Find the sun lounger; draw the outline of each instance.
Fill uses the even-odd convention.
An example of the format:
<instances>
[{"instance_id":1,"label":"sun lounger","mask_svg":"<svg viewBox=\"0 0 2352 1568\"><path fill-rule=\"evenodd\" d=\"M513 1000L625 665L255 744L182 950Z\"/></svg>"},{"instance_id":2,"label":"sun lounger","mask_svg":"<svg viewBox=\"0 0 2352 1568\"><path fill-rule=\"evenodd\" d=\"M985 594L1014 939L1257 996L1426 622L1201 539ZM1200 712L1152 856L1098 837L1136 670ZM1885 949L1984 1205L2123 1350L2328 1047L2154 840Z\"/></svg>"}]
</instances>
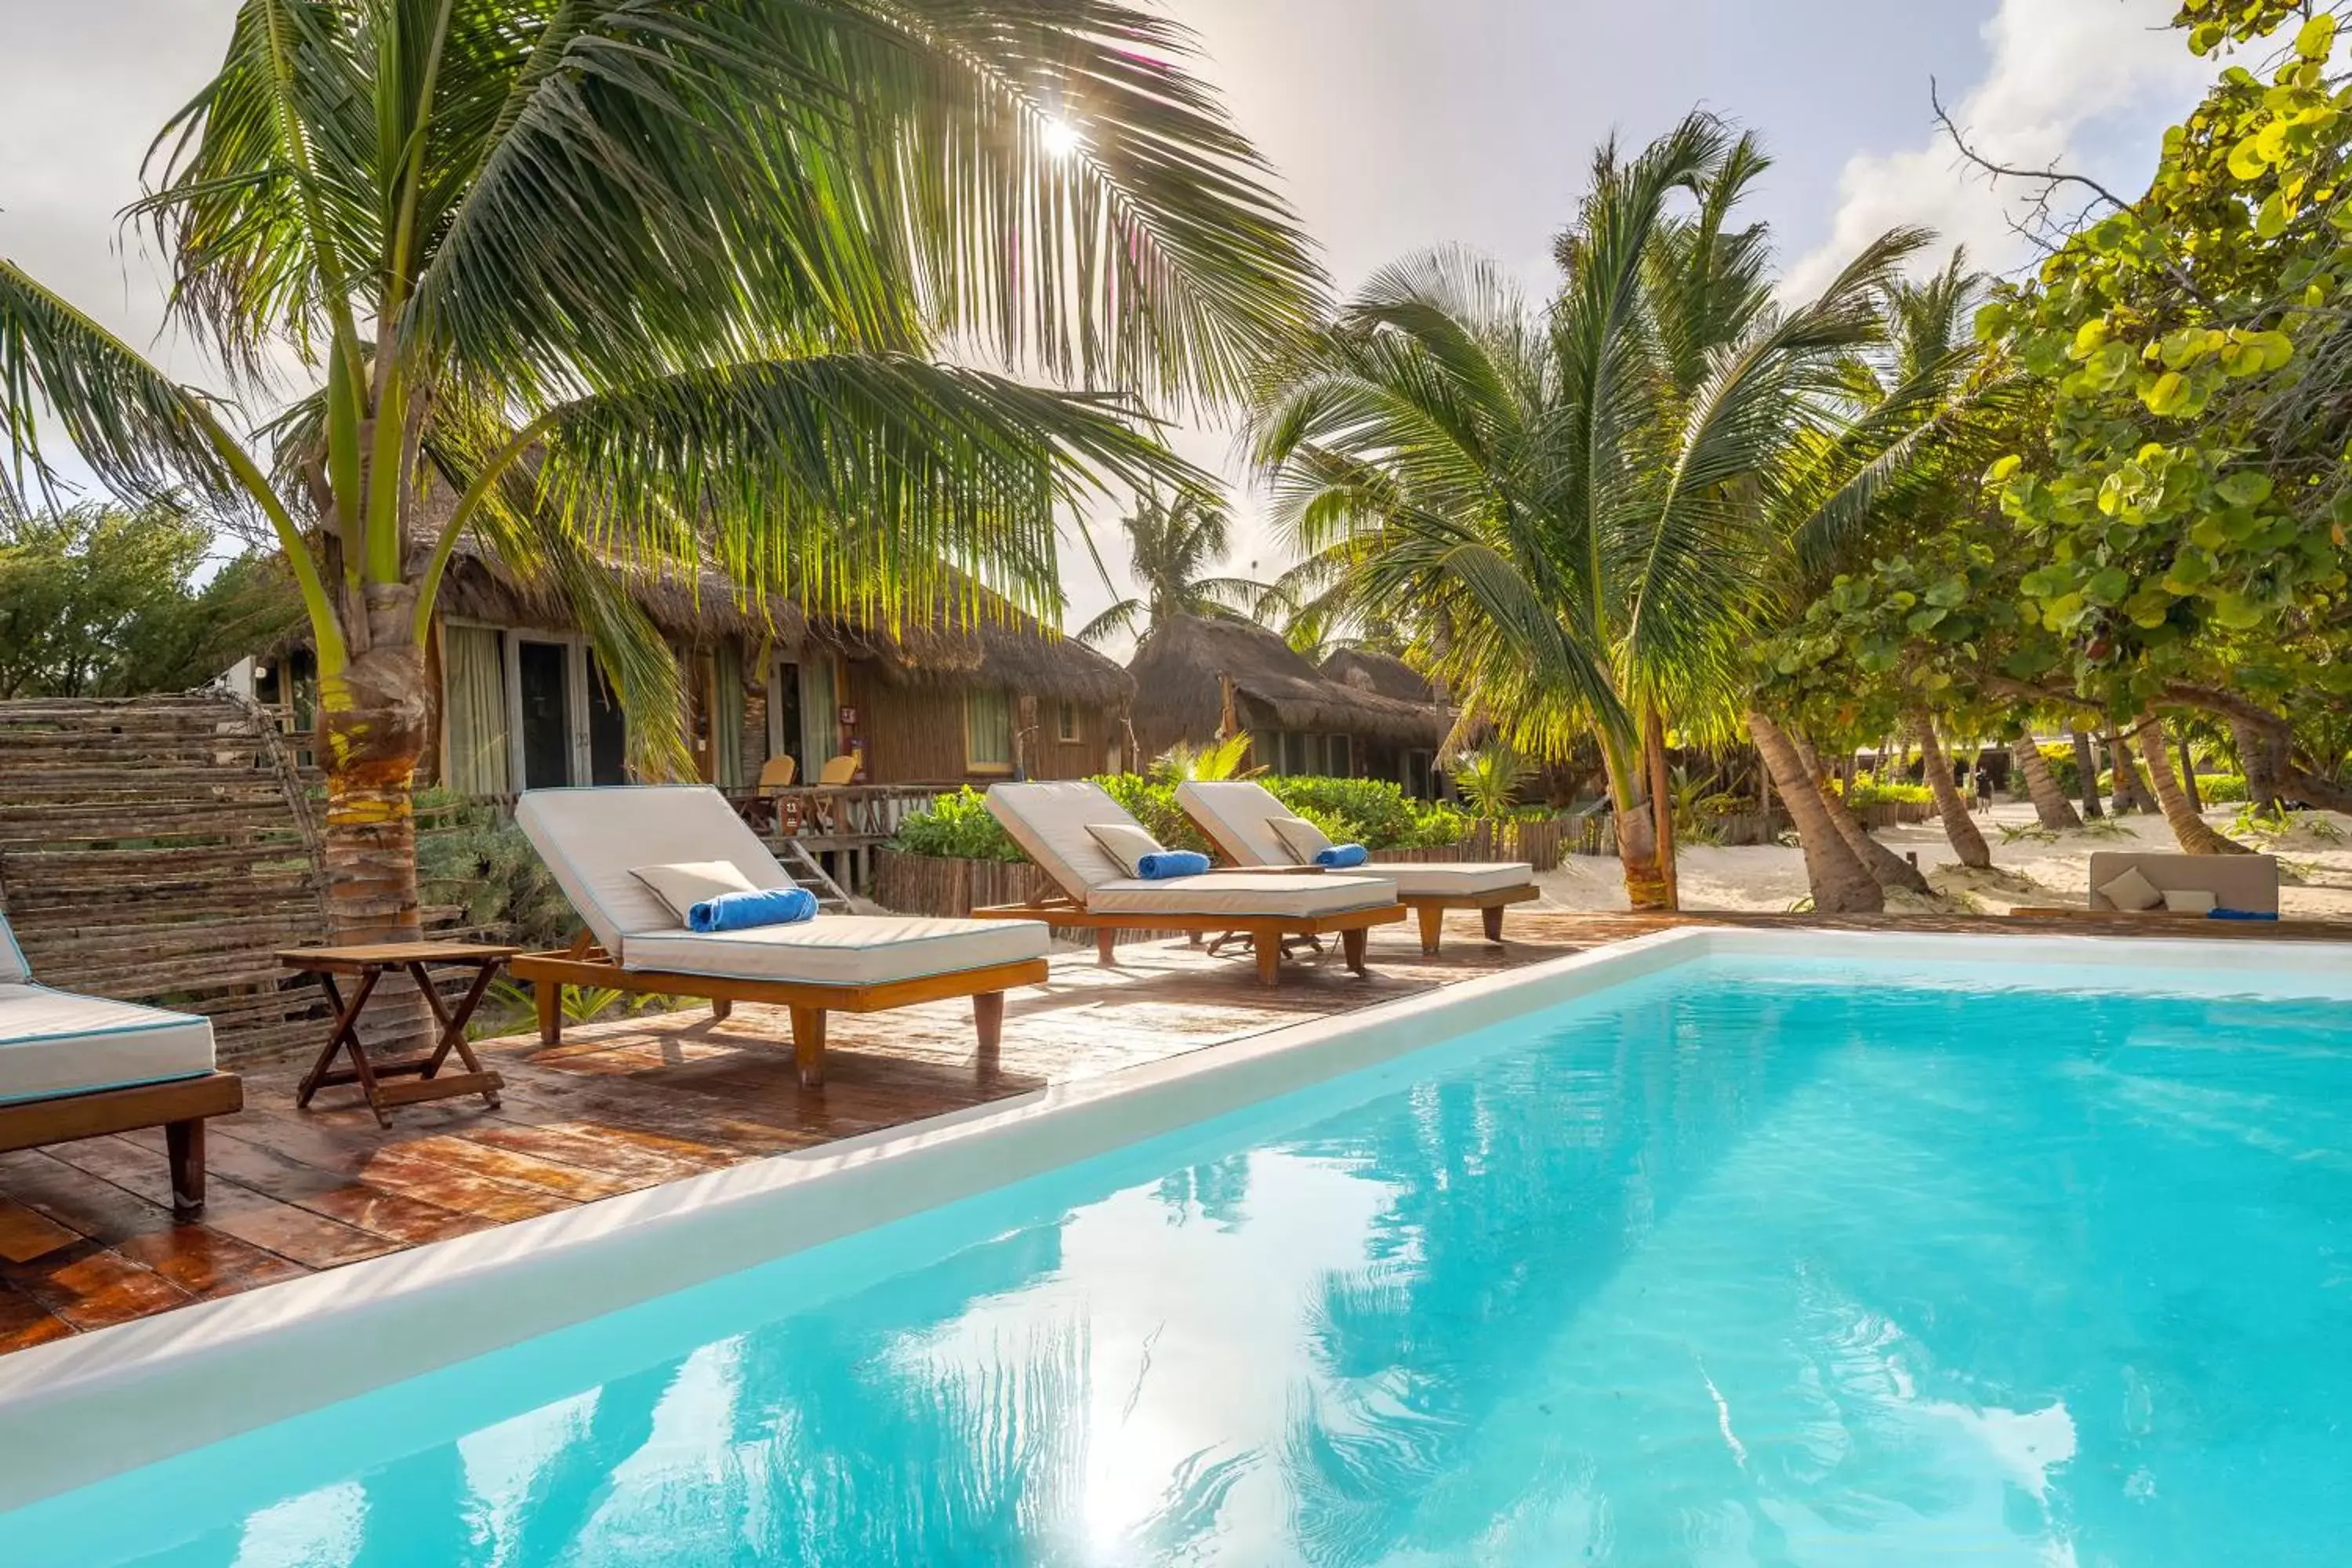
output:
<instances>
[{"instance_id":1,"label":"sun lounger","mask_svg":"<svg viewBox=\"0 0 2352 1568\"><path fill-rule=\"evenodd\" d=\"M1504 908L1539 898L1532 866L1526 863L1382 863L1362 868L1395 882L1401 902L1416 912L1423 952L1438 952L1444 915L1449 910L1478 910L1488 942L1501 942ZM1295 865L1296 858L1271 826L1275 818L1294 815L1266 789L1253 782L1184 783L1177 787L1177 801L1224 856L1240 868L1279 868Z\"/></svg>"},{"instance_id":2,"label":"sun lounger","mask_svg":"<svg viewBox=\"0 0 2352 1568\"><path fill-rule=\"evenodd\" d=\"M535 987L541 1037L550 1046L560 1040L562 984L708 998L720 1018L739 1001L787 1006L801 1082L813 1089L823 1081L826 1016L831 1012L869 1013L966 995L972 997L983 1071L994 1066L1006 990L1047 978L1045 927L976 921L821 914L809 922L715 934L695 934L633 871L634 868L717 861L730 863L756 888L787 887L791 878L718 791L701 785L534 790L520 796L515 817L588 926L569 952L530 954L512 961L509 973Z\"/></svg>"},{"instance_id":3,"label":"sun lounger","mask_svg":"<svg viewBox=\"0 0 2352 1568\"><path fill-rule=\"evenodd\" d=\"M1096 931L1102 962L1113 962L1116 931L1122 929L1243 933L1250 938L1262 983L1276 985L1285 941L1338 933L1348 968L1362 975L1368 930L1403 919L1394 883L1380 876L1264 871L1223 872L1160 880L1134 878L1097 843L1088 829L1096 826L1139 826L1132 816L1097 784L1079 781L993 785L986 795L988 807L1024 852L1065 891L1061 900L974 910L974 918L1044 920L1055 926Z\"/></svg>"},{"instance_id":4,"label":"sun lounger","mask_svg":"<svg viewBox=\"0 0 2352 1568\"><path fill-rule=\"evenodd\" d=\"M242 1084L236 1075L216 1070L212 1026L207 1018L56 990L36 983L5 917L0 917L0 1152L162 1126L165 1131L173 1211L184 1219L199 1215L205 1203L205 1119L236 1111L242 1107Z\"/></svg>"}]
</instances>

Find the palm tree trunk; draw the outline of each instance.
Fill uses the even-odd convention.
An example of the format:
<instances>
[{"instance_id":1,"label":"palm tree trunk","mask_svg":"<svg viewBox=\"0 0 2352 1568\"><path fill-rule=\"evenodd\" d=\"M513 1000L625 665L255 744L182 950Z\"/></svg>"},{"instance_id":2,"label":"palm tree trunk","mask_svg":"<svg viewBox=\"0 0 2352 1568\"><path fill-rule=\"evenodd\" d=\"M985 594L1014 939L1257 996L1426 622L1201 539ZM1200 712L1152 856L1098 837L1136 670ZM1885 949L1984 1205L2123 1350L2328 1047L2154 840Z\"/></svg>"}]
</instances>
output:
<instances>
[{"instance_id":1,"label":"palm tree trunk","mask_svg":"<svg viewBox=\"0 0 2352 1568\"><path fill-rule=\"evenodd\" d=\"M1962 865L1976 869L1988 869L1993 865L1989 847L1970 815L1966 799L1958 790L1929 715L1921 710L1911 715L1911 731L1919 746L1924 774L1938 808L1945 831Z\"/></svg>"},{"instance_id":2,"label":"palm tree trunk","mask_svg":"<svg viewBox=\"0 0 2352 1568\"><path fill-rule=\"evenodd\" d=\"M2121 731L2109 733L2107 743L2113 763L2115 808L2118 815L2130 811L2147 811L2154 809L2157 804L2140 777L2131 749Z\"/></svg>"},{"instance_id":3,"label":"palm tree trunk","mask_svg":"<svg viewBox=\"0 0 2352 1568\"><path fill-rule=\"evenodd\" d=\"M2248 801L2257 811L2266 814L2276 813L2282 802L2282 780L2287 750L2283 734L2275 734L2242 721L2232 720L2231 729L2247 787Z\"/></svg>"},{"instance_id":4,"label":"palm tree trunk","mask_svg":"<svg viewBox=\"0 0 2352 1568\"><path fill-rule=\"evenodd\" d=\"M2134 738L2139 742L2158 805L2183 852L2193 855L2251 854L2254 851L2216 831L2191 808L2175 776L2161 723L2152 716L2142 722Z\"/></svg>"},{"instance_id":5,"label":"palm tree trunk","mask_svg":"<svg viewBox=\"0 0 2352 1568\"><path fill-rule=\"evenodd\" d=\"M1852 813L1840 793L1825 786L1826 774L1813 748L1801 735L1793 737L1809 776L1814 781L1829 819L1869 873L1883 888L1931 896L1933 889L1917 868L1870 837Z\"/></svg>"},{"instance_id":6,"label":"palm tree trunk","mask_svg":"<svg viewBox=\"0 0 2352 1568\"><path fill-rule=\"evenodd\" d=\"M2088 737L2078 725L2070 728L2078 773L2078 787L2082 800L2081 818L2094 820L2100 819L2105 815L2097 782L2098 769L2095 750Z\"/></svg>"},{"instance_id":7,"label":"palm tree trunk","mask_svg":"<svg viewBox=\"0 0 2352 1568\"><path fill-rule=\"evenodd\" d=\"M1822 793L1790 739L1769 718L1752 710L1747 717L1768 777L1778 787L1799 833L1815 911L1825 913L1877 913L1885 910L1884 889L1845 840L1827 812Z\"/></svg>"},{"instance_id":8,"label":"palm tree trunk","mask_svg":"<svg viewBox=\"0 0 2352 1568\"><path fill-rule=\"evenodd\" d=\"M326 809L322 838L328 940L337 945L419 941L422 933L413 790L429 725L429 693L423 651L407 634L408 607L415 603L413 588L371 588L370 621L384 635L383 640L357 655L340 675L322 681L316 748L325 774ZM368 1012L370 1044L429 1042L425 1009L406 982L387 975Z\"/></svg>"},{"instance_id":9,"label":"palm tree trunk","mask_svg":"<svg viewBox=\"0 0 2352 1568\"><path fill-rule=\"evenodd\" d=\"M1629 905L1633 910L1661 911L1674 908L1669 887L1660 867L1655 815L1642 785L1646 772L1643 747L1629 749L1614 741L1604 742L1603 751L1613 806L1618 849Z\"/></svg>"},{"instance_id":10,"label":"palm tree trunk","mask_svg":"<svg viewBox=\"0 0 2352 1568\"><path fill-rule=\"evenodd\" d=\"M1676 841L1675 834L1673 786L1662 717L1654 708L1645 716L1643 751L1654 828L1658 868L1664 884L1667 909L1679 909Z\"/></svg>"},{"instance_id":11,"label":"palm tree trunk","mask_svg":"<svg viewBox=\"0 0 2352 1568\"><path fill-rule=\"evenodd\" d=\"M2083 821L2069 801L2029 729L2012 744L2012 756L2024 779L2041 826L2053 832L2079 828Z\"/></svg>"},{"instance_id":12,"label":"palm tree trunk","mask_svg":"<svg viewBox=\"0 0 2352 1568\"><path fill-rule=\"evenodd\" d=\"M2194 759L2188 736L2185 732L2176 738L2179 755L2179 779L2186 800L2191 811L2201 815L2204 805L2196 775ZM2162 732L2159 728L2158 736L2161 742Z\"/></svg>"}]
</instances>

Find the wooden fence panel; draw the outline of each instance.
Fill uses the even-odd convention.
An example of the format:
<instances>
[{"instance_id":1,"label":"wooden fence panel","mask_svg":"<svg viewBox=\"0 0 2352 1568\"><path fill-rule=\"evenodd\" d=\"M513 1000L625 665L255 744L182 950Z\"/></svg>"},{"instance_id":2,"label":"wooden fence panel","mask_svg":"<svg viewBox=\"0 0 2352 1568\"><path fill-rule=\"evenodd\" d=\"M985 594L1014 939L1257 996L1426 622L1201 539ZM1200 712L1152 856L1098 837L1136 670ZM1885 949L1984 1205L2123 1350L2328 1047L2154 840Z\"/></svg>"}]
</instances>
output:
<instances>
[{"instance_id":1,"label":"wooden fence panel","mask_svg":"<svg viewBox=\"0 0 2352 1568\"><path fill-rule=\"evenodd\" d=\"M234 697L210 693L113 701L32 700L0 703L0 900L37 979L64 988L210 1016L220 1057L233 1062L316 1039L316 988L290 984L271 956L277 949L319 941L324 931L316 826L302 785L270 722Z\"/></svg>"}]
</instances>

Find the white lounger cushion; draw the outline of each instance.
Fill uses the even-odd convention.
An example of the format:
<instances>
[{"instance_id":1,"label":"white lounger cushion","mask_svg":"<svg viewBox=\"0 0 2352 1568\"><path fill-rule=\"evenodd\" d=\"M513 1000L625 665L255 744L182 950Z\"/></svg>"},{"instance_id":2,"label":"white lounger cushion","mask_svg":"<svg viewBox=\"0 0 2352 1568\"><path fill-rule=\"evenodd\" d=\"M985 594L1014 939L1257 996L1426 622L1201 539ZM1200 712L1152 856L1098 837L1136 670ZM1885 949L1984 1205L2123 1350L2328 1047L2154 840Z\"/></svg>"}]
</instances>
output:
<instances>
[{"instance_id":1,"label":"white lounger cushion","mask_svg":"<svg viewBox=\"0 0 2352 1568\"><path fill-rule=\"evenodd\" d=\"M29 966L9 927L5 916L0 916L0 984L26 983L30 977Z\"/></svg>"},{"instance_id":2,"label":"white lounger cushion","mask_svg":"<svg viewBox=\"0 0 2352 1568\"><path fill-rule=\"evenodd\" d=\"M1383 863L1360 868L1393 880L1402 897L1440 897L1473 895L1533 884L1534 873L1529 863Z\"/></svg>"},{"instance_id":3,"label":"white lounger cushion","mask_svg":"<svg viewBox=\"0 0 2352 1568\"><path fill-rule=\"evenodd\" d=\"M1293 856L1272 824L1289 812L1270 792L1254 782L1181 783L1176 792L1178 801L1229 857L1241 865L1276 865L1292 863ZM1393 880L1401 897L1465 896L1528 885L1535 879L1532 866L1527 863L1380 863L1353 869Z\"/></svg>"},{"instance_id":4,"label":"white lounger cushion","mask_svg":"<svg viewBox=\"0 0 2352 1568\"><path fill-rule=\"evenodd\" d=\"M613 962L637 968L629 942L638 933L677 932L680 919L631 868L669 864L717 861L731 863L755 889L790 886L791 879L773 856L718 791L707 786L622 786L527 791L517 804L515 818Z\"/></svg>"},{"instance_id":5,"label":"white lounger cushion","mask_svg":"<svg viewBox=\"0 0 2352 1568\"><path fill-rule=\"evenodd\" d=\"M677 929L630 936L626 968L719 977L845 986L874 984L1039 959L1049 952L1049 928L1037 921L826 915L811 921L724 933L699 934Z\"/></svg>"},{"instance_id":6,"label":"white lounger cushion","mask_svg":"<svg viewBox=\"0 0 2352 1568\"><path fill-rule=\"evenodd\" d=\"M0 1104L203 1076L215 1065L210 1020L118 1001L79 995L29 984L0 984Z\"/></svg>"},{"instance_id":7,"label":"white lounger cushion","mask_svg":"<svg viewBox=\"0 0 2352 1568\"><path fill-rule=\"evenodd\" d=\"M1093 912L1303 918L1395 904L1396 888L1387 878L1348 874L1307 875L1269 872L1262 875L1230 873L1159 880L1123 879L1093 888L1087 908Z\"/></svg>"},{"instance_id":8,"label":"white lounger cushion","mask_svg":"<svg viewBox=\"0 0 2352 1568\"><path fill-rule=\"evenodd\" d=\"M1130 879L1128 870L1104 849L1088 830L1098 824L1140 828L1140 825L1101 787L1087 781L994 784L984 796L989 809L1027 856L1082 905L1092 905L1091 890L1105 884Z\"/></svg>"}]
</instances>

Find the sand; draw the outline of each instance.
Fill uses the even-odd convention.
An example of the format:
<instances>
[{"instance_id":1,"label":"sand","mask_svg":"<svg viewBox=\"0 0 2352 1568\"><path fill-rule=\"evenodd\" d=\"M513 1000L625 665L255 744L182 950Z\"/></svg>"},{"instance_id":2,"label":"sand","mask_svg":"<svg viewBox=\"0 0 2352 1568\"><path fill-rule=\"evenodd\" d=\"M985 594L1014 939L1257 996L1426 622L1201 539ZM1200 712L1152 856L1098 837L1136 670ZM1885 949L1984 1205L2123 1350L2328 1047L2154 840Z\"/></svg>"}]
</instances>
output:
<instances>
[{"instance_id":1,"label":"sand","mask_svg":"<svg viewBox=\"0 0 2352 1568\"><path fill-rule=\"evenodd\" d=\"M1937 821L1879 830L1875 837L1899 853L1915 854L1938 895L1933 901L1889 895L1889 913L1928 911L2001 913L2019 904L2084 904L2086 900L2088 857L2099 849L2176 851L2176 841L2159 816L2133 816L2042 839L2029 804L2003 802L1975 818L1992 852L1993 869L1973 872L1959 866ZM1726 847L1701 845L1684 847L1677 861L1683 907L1687 910L1788 910L1808 897L1801 851L1782 847ZM2287 917L2352 919L2352 817L2309 812L2301 820L2310 823L2269 847L2282 858L2282 913ZM1623 910L1627 906L1616 859L1570 856L1559 869L1539 878L1547 907L1580 910ZM2207 813L2207 821L2227 832L2236 813L2234 808Z\"/></svg>"}]
</instances>

